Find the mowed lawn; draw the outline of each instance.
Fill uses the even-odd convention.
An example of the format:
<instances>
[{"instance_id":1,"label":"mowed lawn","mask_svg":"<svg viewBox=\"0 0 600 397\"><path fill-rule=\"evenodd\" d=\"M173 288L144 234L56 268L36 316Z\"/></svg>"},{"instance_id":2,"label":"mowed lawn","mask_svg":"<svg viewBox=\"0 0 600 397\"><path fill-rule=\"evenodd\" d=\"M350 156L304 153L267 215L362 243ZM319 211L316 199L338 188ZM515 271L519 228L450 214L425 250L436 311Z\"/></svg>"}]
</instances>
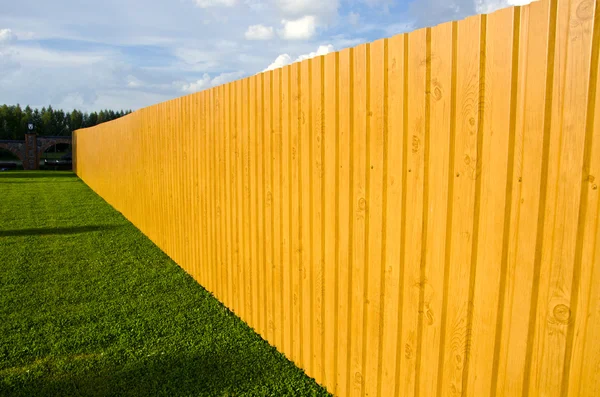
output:
<instances>
[{"instance_id":1,"label":"mowed lawn","mask_svg":"<svg viewBox=\"0 0 600 397\"><path fill-rule=\"evenodd\" d=\"M160 395L171 396L325 396L326 392L231 313L171 260L120 214L107 204L72 172L0 172L0 396L58 396L81 395L146 396Z\"/></svg>"}]
</instances>

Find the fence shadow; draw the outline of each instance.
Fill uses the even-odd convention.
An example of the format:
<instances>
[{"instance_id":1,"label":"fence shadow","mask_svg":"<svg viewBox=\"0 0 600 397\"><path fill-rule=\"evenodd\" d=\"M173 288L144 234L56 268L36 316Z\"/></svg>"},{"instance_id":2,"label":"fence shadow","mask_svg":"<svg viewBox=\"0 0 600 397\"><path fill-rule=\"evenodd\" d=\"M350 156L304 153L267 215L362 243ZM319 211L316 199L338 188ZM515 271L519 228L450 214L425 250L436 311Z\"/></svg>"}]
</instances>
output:
<instances>
[{"instance_id":1,"label":"fence shadow","mask_svg":"<svg viewBox=\"0 0 600 397\"><path fill-rule=\"evenodd\" d=\"M258 391L274 389L272 378L266 374L264 369L246 364L248 358L242 351L232 351L225 352L215 351L208 353L154 356L132 366L113 360L102 363L90 361L89 369L79 373L62 374L58 376L47 376L22 382L17 389L8 390L12 396L27 396L31 395L42 396L149 396L154 395L175 396L208 395L215 396L244 394L253 395ZM279 390L277 395L288 394Z\"/></svg>"},{"instance_id":2,"label":"fence shadow","mask_svg":"<svg viewBox=\"0 0 600 397\"><path fill-rule=\"evenodd\" d=\"M122 226L118 225L90 225L88 226L62 227L56 228L32 228L22 229L4 230L0 230L0 237L30 236L59 235L68 235L107 230L111 230Z\"/></svg>"}]
</instances>

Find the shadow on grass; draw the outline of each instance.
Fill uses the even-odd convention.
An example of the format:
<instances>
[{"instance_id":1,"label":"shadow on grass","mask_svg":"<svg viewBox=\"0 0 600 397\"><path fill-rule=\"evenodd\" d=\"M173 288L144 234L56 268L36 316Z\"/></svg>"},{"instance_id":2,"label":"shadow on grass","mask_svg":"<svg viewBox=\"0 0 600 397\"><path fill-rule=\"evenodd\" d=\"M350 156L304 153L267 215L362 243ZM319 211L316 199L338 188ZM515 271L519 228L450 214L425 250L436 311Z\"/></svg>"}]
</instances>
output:
<instances>
[{"instance_id":1,"label":"shadow on grass","mask_svg":"<svg viewBox=\"0 0 600 397\"><path fill-rule=\"evenodd\" d=\"M11 178L4 179L0 178L0 184L37 184L44 183L48 182L44 180L39 178L38 179L30 180L20 180L16 178L10 179ZM60 184L69 183L77 183L81 182L78 178L74 178L70 179L66 178L61 178L61 179L57 181L53 181L53 183L62 183Z\"/></svg>"},{"instance_id":2,"label":"shadow on grass","mask_svg":"<svg viewBox=\"0 0 600 397\"><path fill-rule=\"evenodd\" d=\"M11 171L5 172L0 172L0 180L4 179L17 178L29 179L32 178L77 178L76 174L72 172L68 171Z\"/></svg>"},{"instance_id":3,"label":"shadow on grass","mask_svg":"<svg viewBox=\"0 0 600 397\"><path fill-rule=\"evenodd\" d=\"M122 226L118 225L91 225L89 226L66 227L60 228L32 228L24 229L4 230L0 230L0 237L29 236L58 235L66 235L83 233L114 229Z\"/></svg>"},{"instance_id":4,"label":"shadow on grass","mask_svg":"<svg viewBox=\"0 0 600 397\"><path fill-rule=\"evenodd\" d=\"M155 356L134 362L125 359L122 365L117 364L120 360L104 362L90 360L86 370L75 373L69 371L48 369L39 377L35 376L22 378L6 390L11 396L147 396L219 396L248 395L256 396L265 395L294 395L293 390L286 390L277 377L269 376L265 369L248 363L248 357L242 353L235 351L191 354L174 356L163 355ZM4 386L0 382L0 392Z\"/></svg>"}]
</instances>

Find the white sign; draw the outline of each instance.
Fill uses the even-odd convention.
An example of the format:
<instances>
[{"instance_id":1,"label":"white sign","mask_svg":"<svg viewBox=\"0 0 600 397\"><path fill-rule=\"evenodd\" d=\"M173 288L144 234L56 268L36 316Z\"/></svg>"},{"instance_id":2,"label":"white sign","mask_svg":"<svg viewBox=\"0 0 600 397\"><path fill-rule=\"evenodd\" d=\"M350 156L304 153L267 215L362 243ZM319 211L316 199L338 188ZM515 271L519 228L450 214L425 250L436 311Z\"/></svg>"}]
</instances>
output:
<instances>
[{"instance_id":1,"label":"white sign","mask_svg":"<svg viewBox=\"0 0 600 397\"><path fill-rule=\"evenodd\" d=\"M31 132L34 128L34 125L31 123L28 124L28 128Z\"/></svg>"}]
</instances>

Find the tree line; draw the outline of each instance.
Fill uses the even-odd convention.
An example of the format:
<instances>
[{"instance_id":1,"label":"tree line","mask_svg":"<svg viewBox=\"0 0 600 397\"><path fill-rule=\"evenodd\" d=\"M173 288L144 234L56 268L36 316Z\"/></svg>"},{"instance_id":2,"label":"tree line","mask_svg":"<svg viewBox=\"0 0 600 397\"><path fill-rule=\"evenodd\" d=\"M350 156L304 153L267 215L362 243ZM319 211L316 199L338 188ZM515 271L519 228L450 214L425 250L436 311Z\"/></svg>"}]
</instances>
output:
<instances>
[{"instance_id":1,"label":"tree line","mask_svg":"<svg viewBox=\"0 0 600 397\"><path fill-rule=\"evenodd\" d=\"M0 107L0 140L23 140L28 130L28 123L33 123L35 127L35 132L41 136L70 136L72 131L82 128L91 127L102 123L116 119L132 112L130 110L122 110L118 111L108 110L104 110L89 113L78 110L68 112L58 109L54 109L50 106L39 109L32 109L29 105L22 109L19 104L11 106L5 104Z\"/></svg>"}]
</instances>

